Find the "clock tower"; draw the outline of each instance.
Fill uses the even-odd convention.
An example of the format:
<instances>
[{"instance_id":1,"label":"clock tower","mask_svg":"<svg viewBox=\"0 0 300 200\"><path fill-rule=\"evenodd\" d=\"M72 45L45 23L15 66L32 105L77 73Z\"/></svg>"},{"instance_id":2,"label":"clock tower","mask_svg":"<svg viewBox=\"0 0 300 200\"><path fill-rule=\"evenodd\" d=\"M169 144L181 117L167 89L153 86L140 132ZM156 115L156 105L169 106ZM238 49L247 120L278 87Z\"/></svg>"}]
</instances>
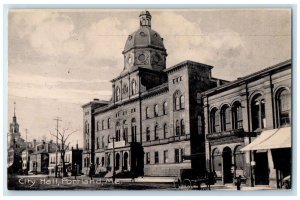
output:
<instances>
[{"instance_id":1,"label":"clock tower","mask_svg":"<svg viewBox=\"0 0 300 200\"><path fill-rule=\"evenodd\" d=\"M140 28L136 31L128 36L124 49L123 53L124 57L124 68L121 74L122 75L129 73L140 67L157 71L163 71L166 67L166 58L167 54L163 42L163 38L155 31L151 27L151 16L149 11L142 11L139 16L140 24Z\"/></svg>"}]
</instances>

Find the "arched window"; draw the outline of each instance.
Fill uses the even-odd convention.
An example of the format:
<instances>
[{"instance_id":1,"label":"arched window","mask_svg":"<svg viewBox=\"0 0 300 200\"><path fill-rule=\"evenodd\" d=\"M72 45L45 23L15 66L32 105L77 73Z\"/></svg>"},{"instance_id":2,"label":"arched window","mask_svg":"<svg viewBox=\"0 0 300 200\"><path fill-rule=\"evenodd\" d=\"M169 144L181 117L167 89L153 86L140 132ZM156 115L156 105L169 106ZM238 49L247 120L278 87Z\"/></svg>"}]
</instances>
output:
<instances>
[{"instance_id":1,"label":"arched window","mask_svg":"<svg viewBox=\"0 0 300 200\"><path fill-rule=\"evenodd\" d=\"M237 101L237 102L234 103L232 109L232 128L234 129L238 129L243 128L243 123L242 110L241 103Z\"/></svg>"},{"instance_id":2,"label":"arched window","mask_svg":"<svg viewBox=\"0 0 300 200\"><path fill-rule=\"evenodd\" d=\"M146 141L150 141L150 128L148 126L146 129Z\"/></svg>"},{"instance_id":3,"label":"arched window","mask_svg":"<svg viewBox=\"0 0 300 200\"><path fill-rule=\"evenodd\" d=\"M100 129L100 123L101 122L97 121L97 131L101 130Z\"/></svg>"},{"instance_id":4,"label":"arched window","mask_svg":"<svg viewBox=\"0 0 300 200\"><path fill-rule=\"evenodd\" d=\"M291 96L287 90L285 89L280 91L279 91L277 95L277 101L278 119L278 123L280 127L288 125L290 125L290 120L291 100Z\"/></svg>"},{"instance_id":5,"label":"arched window","mask_svg":"<svg viewBox=\"0 0 300 200\"><path fill-rule=\"evenodd\" d=\"M237 146L234 152L234 157L235 171L236 169L235 174L237 176L243 174L244 170L245 170L245 166L244 165L245 161L244 158L245 158L244 154L241 150L242 148L241 146Z\"/></svg>"},{"instance_id":6,"label":"arched window","mask_svg":"<svg viewBox=\"0 0 300 200\"><path fill-rule=\"evenodd\" d=\"M257 94L252 100L251 104L251 108L252 130L260 129L264 129L266 126L265 108L265 101L261 94Z\"/></svg>"},{"instance_id":7,"label":"arched window","mask_svg":"<svg viewBox=\"0 0 300 200\"><path fill-rule=\"evenodd\" d=\"M210 113L210 127L211 133L215 133L220 131L220 120L219 113L217 108L213 108Z\"/></svg>"},{"instance_id":8,"label":"arched window","mask_svg":"<svg viewBox=\"0 0 300 200\"><path fill-rule=\"evenodd\" d=\"M117 122L116 127L116 134L115 138L116 136L116 141L120 141L121 137L120 128L120 124L121 123Z\"/></svg>"},{"instance_id":9,"label":"arched window","mask_svg":"<svg viewBox=\"0 0 300 200\"><path fill-rule=\"evenodd\" d=\"M163 105L163 114L166 115L167 113L167 108L168 110L167 106L167 102L164 102Z\"/></svg>"},{"instance_id":10,"label":"arched window","mask_svg":"<svg viewBox=\"0 0 300 200\"><path fill-rule=\"evenodd\" d=\"M108 130L111 126L110 127L111 122L111 119L109 118L108 117L107 122Z\"/></svg>"},{"instance_id":11,"label":"arched window","mask_svg":"<svg viewBox=\"0 0 300 200\"><path fill-rule=\"evenodd\" d=\"M221 109L221 127L222 131L229 131L231 129L230 122L230 110L228 105L224 105Z\"/></svg>"},{"instance_id":12,"label":"arched window","mask_svg":"<svg viewBox=\"0 0 300 200\"><path fill-rule=\"evenodd\" d=\"M159 139L158 132L158 124L156 124L154 128L154 139L157 140Z\"/></svg>"},{"instance_id":13,"label":"arched window","mask_svg":"<svg viewBox=\"0 0 300 200\"><path fill-rule=\"evenodd\" d=\"M120 88L117 86L115 90L116 90L116 96L115 100L118 101L120 100Z\"/></svg>"},{"instance_id":14,"label":"arched window","mask_svg":"<svg viewBox=\"0 0 300 200\"><path fill-rule=\"evenodd\" d=\"M154 115L157 116L158 116L158 106L159 105L155 104L154 109Z\"/></svg>"},{"instance_id":15,"label":"arched window","mask_svg":"<svg viewBox=\"0 0 300 200\"><path fill-rule=\"evenodd\" d=\"M163 127L163 134L164 138L167 138L168 130L167 124L165 123Z\"/></svg>"},{"instance_id":16,"label":"arched window","mask_svg":"<svg viewBox=\"0 0 300 200\"><path fill-rule=\"evenodd\" d=\"M132 142L136 142L137 140L137 133L136 120L134 117L131 122L131 128L132 138Z\"/></svg>"},{"instance_id":17,"label":"arched window","mask_svg":"<svg viewBox=\"0 0 300 200\"><path fill-rule=\"evenodd\" d=\"M185 135L185 127L184 120L183 118L180 122L180 126L181 130L180 133L181 131L181 135Z\"/></svg>"},{"instance_id":18,"label":"arched window","mask_svg":"<svg viewBox=\"0 0 300 200\"><path fill-rule=\"evenodd\" d=\"M185 104L184 100L184 96L182 94L180 97L180 109L184 109L185 105L183 104Z\"/></svg>"},{"instance_id":19,"label":"arched window","mask_svg":"<svg viewBox=\"0 0 300 200\"><path fill-rule=\"evenodd\" d=\"M104 130L104 120L102 120L102 130Z\"/></svg>"},{"instance_id":20,"label":"arched window","mask_svg":"<svg viewBox=\"0 0 300 200\"><path fill-rule=\"evenodd\" d=\"M101 142L101 146L103 149L105 144L104 140L104 137L103 135Z\"/></svg>"},{"instance_id":21,"label":"arched window","mask_svg":"<svg viewBox=\"0 0 300 200\"><path fill-rule=\"evenodd\" d=\"M180 124L179 120L176 120L176 136L179 136L180 134Z\"/></svg>"},{"instance_id":22,"label":"arched window","mask_svg":"<svg viewBox=\"0 0 300 200\"><path fill-rule=\"evenodd\" d=\"M123 125L123 138L126 143L128 142L128 127L126 121L127 120L124 120Z\"/></svg>"},{"instance_id":23,"label":"arched window","mask_svg":"<svg viewBox=\"0 0 300 200\"><path fill-rule=\"evenodd\" d=\"M149 117L149 107L146 107L145 111L146 117L147 120Z\"/></svg>"},{"instance_id":24,"label":"arched window","mask_svg":"<svg viewBox=\"0 0 300 200\"><path fill-rule=\"evenodd\" d=\"M132 89L132 93L131 94L133 95L137 93L136 81L133 79L131 83Z\"/></svg>"},{"instance_id":25,"label":"arched window","mask_svg":"<svg viewBox=\"0 0 300 200\"><path fill-rule=\"evenodd\" d=\"M174 110L180 110L181 108L181 96L182 96L180 91L176 91L174 94L173 99L174 97ZM184 100L183 98L183 102L184 104Z\"/></svg>"}]
</instances>

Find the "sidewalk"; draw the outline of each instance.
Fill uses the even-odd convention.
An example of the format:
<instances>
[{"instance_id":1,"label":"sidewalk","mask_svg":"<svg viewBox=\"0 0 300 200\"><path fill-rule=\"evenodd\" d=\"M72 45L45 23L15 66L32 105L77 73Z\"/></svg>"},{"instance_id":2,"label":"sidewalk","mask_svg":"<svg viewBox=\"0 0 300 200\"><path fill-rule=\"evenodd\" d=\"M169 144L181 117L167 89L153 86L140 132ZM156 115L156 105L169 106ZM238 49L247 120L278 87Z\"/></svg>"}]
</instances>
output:
<instances>
[{"instance_id":1,"label":"sidewalk","mask_svg":"<svg viewBox=\"0 0 300 200\"><path fill-rule=\"evenodd\" d=\"M253 187L245 185L241 185L241 189L242 191L246 191L263 190L276 190L276 188L272 188L266 185L260 185ZM216 185L211 185L212 190L221 190L232 191L236 191L237 189L235 185L231 184L227 184L223 185L219 184L214 184Z\"/></svg>"}]
</instances>

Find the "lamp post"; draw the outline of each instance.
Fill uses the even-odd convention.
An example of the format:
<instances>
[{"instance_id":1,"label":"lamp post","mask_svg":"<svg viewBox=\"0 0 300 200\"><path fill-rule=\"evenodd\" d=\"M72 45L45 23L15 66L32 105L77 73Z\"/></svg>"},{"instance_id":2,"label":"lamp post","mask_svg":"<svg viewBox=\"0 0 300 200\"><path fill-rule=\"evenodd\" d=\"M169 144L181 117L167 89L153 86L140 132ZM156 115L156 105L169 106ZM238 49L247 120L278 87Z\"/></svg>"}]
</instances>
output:
<instances>
[{"instance_id":1,"label":"lamp post","mask_svg":"<svg viewBox=\"0 0 300 200\"><path fill-rule=\"evenodd\" d=\"M115 145L114 147L115 143L114 145L115 139L115 137L112 137L113 143L113 164L112 168L113 172L113 178L112 176L113 180L113 183L115 183Z\"/></svg>"}]
</instances>

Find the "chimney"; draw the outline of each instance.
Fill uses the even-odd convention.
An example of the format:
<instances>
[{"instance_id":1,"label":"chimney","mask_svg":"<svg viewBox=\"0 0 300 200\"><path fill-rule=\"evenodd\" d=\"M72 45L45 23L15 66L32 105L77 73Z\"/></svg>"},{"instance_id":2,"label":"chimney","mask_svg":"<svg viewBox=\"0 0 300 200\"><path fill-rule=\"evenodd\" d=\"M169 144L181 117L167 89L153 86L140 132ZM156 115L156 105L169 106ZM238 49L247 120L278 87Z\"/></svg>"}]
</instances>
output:
<instances>
[{"instance_id":1,"label":"chimney","mask_svg":"<svg viewBox=\"0 0 300 200\"><path fill-rule=\"evenodd\" d=\"M33 148L37 147L36 146L36 139L33 139Z\"/></svg>"},{"instance_id":2,"label":"chimney","mask_svg":"<svg viewBox=\"0 0 300 200\"><path fill-rule=\"evenodd\" d=\"M76 145L76 149L78 150L78 142Z\"/></svg>"},{"instance_id":3,"label":"chimney","mask_svg":"<svg viewBox=\"0 0 300 200\"><path fill-rule=\"evenodd\" d=\"M99 101L99 99L97 98L92 99L95 101Z\"/></svg>"}]
</instances>

